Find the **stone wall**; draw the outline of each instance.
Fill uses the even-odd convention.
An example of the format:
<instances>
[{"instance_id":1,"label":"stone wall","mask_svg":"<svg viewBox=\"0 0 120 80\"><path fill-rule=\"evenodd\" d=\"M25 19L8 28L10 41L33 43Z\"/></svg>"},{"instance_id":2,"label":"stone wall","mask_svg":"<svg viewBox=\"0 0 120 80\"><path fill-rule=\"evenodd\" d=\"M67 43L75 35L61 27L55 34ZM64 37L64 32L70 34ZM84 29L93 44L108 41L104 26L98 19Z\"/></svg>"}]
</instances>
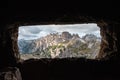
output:
<instances>
[{"instance_id":1,"label":"stone wall","mask_svg":"<svg viewBox=\"0 0 120 80\"><path fill-rule=\"evenodd\" d=\"M13 24L11 25L12 24L2 25L6 27L1 28L0 33L0 67L1 69L4 67L10 66L14 67L16 66L20 68L21 74L24 79L24 80L43 79L49 77L51 80L60 78L61 75L63 80L64 79L71 75L72 78L76 76L80 76L74 72L79 72L79 73L83 79L86 77L85 75L92 78L89 79L93 80L93 78L91 76L95 77L93 75L97 76L96 78L97 80L100 74L103 73L102 76L106 75L108 80L110 80L111 73L115 73L113 79L115 80L116 75L118 75L118 74L114 72L117 71L119 72L119 68L120 54L119 55L120 49L120 39L119 34L120 30L119 28L120 24L116 22L107 20L109 21L104 20L104 21L100 19L96 19L91 17L77 17L73 18L65 17L65 22L61 22L64 21L64 18L60 19L59 17L59 20L55 21L56 19L53 20L54 23L60 24L71 23L97 23L100 28L102 39L101 47L100 52L98 58L100 60L90 60L78 58L74 59L57 59L59 60L53 59L55 60L49 59L31 60L20 62L20 57L19 55L17 43L18 31L19 24L21 25L40 24L46 24L53 23L49 19L48 23L47 20L45 23L43 22L37 22L33 20L33 22L29 22L25 21L24 22L17 24L16 25L16 21L13 21ZM115 60L117 60L118 63L116 65L114 61ZM103 79L104 77L100 78ZM114 69L114 70L111 69L115 68ZM19 21L21 22L21 20ZM107 58L107 62L106 60ZM82 70L82 74L81 72ZM110 70L110 74L109 72ZM90 73L91 75L89 75ZM46 80L48 80L47 78ZM76 70L73 70L74 69ZM101 69L103 70L100 70ZM92 71L92 74L91 73Z\"/></svg>"},{"instance_id":2,"label":"stone wall","mask_svg":"<svg viewBox=\"0 0 120 80\"><path fill-rule=\"evenodd\" d=\"M100 33L102 37L101 43L101 47L98 57L99 58L109 59L116 56L117 57L118 57L119 53L119 48L120 44L119 46L119 40L120 38L118 37L119 33L119 28L120 24L111 22L106 22L100 21L99 23L98 21L98 26L100 26L100 32L102 33ZM117 59L119 58L115 58Z\"/></svg>"},{"instance_id":3,"label":"stone wall","mask_svg":"<svg viewBox=\"0 0 120 80\"><path fill-rule=\"evenodd\" d=\"M0 80L22 80L21 74L18 68L16 67L8 67L0 69Z\"/></svg>"},{"instance_id":4,"label":"stone wall","mask_svg":"<svg viewBox=\"0 0 120 80\"><path fill-rule=\"evenodd\" d=\"M16 27L14 28L13 26L12 28L8 27L7 28L3 28L1 32L2 35L0 39L1 41L1 45L0 46L1 50L0 51L2 52L0 58L0 62L1 66L0 67L1 67L4 66L2 67L7 66L16 66L16 65L20 58L19 55L17 43L18 32L18 28Z\"/></svg>"},{"instance_id":5,"label":"stone wall","mask_svg":"<svg viewBox=\"0 0 120 80\"><path fill-rule=\"evenodd\" d=\"M98 59L108 59L113 56L118 54L119 46L119 40L118 42L119 38L118 36L119 32L119 24L117 23L104 21L102 20L95 19L91 17L80 17L76 18L75 16L71 22L70 20L72 19L68 20L70 21L62 22L63 21L67 19L65 18L70 18L65 16L63 19L63 17L58 20L55 22L54 23L60 24L71 23L75 23L78 18L79 22L76 22L79 23L97 23L100 28L101 36L102 36L101 47L99 54ZM8 62L11 61L13 65L14 64L18 62L19 62L20 58L20 56L18 50L17 40L18 34L18 29L19 25L25 25L36 24L40 24L37 22L33 21L33 23L29 22L26 24L25 22L20 24L20 23L15 22L17 23L11 25L11 24L6 25L6 28L3 29L3 31L1 31L0 39L1 41L2 42L0 48L1 46L1 52L3 52L4 57L6 57L6 60L4 61ZM48 24L52 22L50 21L51 22L41 23L44 24ZM5 58L0 58L4 60ZM75 21L73 21L74 20L75 18Z\"/></svg>"}]
</instances>

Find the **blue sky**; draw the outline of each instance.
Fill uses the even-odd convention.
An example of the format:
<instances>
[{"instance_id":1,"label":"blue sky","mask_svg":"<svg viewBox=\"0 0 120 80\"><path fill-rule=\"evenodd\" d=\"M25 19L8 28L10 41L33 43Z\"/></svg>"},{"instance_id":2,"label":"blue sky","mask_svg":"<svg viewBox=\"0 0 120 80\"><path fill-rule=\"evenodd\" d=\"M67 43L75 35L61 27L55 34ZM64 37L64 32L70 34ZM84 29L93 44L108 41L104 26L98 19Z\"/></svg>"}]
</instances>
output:
<instances>
[{"instance_id":1,"label":"blue sky","mask_svg":"<svg viewBox=\"0 0 120 80\"><path fill-rule=\"evenodd\" d=\"M75 35L76 33L79 34L80 37L84 36L86 34L94 34L99 37L100 37L100 28L96 25L98 24L92 23L88 24L72 24L58 25L53 24L47 25L36 25L24 26L20 26L19 29L19 34L18 39L22 39L29 40L35 39L46 36L47 35L51 33L58 32L58 33L62 33L63 31L67 31L71 33L72 35L74 33Z\"/></svg>"}]
</instances>

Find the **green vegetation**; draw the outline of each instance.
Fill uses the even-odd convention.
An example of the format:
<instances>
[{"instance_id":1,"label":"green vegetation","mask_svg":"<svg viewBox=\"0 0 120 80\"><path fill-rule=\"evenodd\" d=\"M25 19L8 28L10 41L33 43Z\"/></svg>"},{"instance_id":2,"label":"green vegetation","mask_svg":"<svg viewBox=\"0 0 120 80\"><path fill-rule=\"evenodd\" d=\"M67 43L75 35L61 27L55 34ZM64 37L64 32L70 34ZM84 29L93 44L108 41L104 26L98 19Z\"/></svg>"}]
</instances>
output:
<instances>
[{"instance_id":1,"label":"green vegetation","mask_svg":"<svg viewBox=\"0 0 120 80\"><path fill-rule=\"evenodd\" d=\"M53 45L55 46L51 46L52 50L55 50L57 47L57 45Z\"/></svg>"}]
</instances>

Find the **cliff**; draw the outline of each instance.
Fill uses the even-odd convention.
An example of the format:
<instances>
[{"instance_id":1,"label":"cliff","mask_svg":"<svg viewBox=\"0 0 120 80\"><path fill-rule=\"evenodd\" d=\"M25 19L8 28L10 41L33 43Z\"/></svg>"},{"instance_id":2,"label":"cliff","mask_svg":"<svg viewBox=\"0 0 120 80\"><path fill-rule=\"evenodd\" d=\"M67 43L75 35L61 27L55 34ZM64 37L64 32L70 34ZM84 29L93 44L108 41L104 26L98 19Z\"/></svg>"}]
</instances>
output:
<instances>
[{"instance_id":1,"label":"cliff","mask_svg":"<svg viewBox=\"0 0 120 80\"><path fill-rule=\"evenodd\" d=\"M84 57L92 59L95 59L99 52L101 39L92 34L87 34L81 38L80 37L78 34L72 34L68 32L62 32L61 34L57 33L50 34L44 37L42 37L38 39L32 40L24 40L22 39L18 40L18 44L20 53L21 53L21 57L24 59L28 57L29 58L58 58L75 57Z\"/></svg>"}]
</instances>

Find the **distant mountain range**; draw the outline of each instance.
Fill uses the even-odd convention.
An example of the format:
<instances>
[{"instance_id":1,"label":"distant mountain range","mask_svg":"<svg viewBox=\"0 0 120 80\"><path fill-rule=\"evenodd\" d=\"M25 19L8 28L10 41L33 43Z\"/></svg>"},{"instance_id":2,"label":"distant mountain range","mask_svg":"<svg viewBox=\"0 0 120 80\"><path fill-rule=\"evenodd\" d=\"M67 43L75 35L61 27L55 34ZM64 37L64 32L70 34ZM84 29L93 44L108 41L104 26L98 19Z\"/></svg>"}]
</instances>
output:
<instances>
[{"instance_id":1,"label":"distant mountain range","mask_svg":"<svg viewBox=\"0 0 120 80\"><path fill-rule=\"evenodd\" d=\"M44 37L39 38L34 40L26 40L22 39L18 40L18 43L19 51L22 55L27 54L33 54L33 55L38 57L41 58L57 58L74 57L84 57L92 59L96 58L96 57L99 52L101 40L101 38L96 36L93 34L86 34L85 36L81 37L77 34L72 34L68 32L62 32L61 34L57 33L51 33L48 35Z\"/></svg>"}]
</instances>

